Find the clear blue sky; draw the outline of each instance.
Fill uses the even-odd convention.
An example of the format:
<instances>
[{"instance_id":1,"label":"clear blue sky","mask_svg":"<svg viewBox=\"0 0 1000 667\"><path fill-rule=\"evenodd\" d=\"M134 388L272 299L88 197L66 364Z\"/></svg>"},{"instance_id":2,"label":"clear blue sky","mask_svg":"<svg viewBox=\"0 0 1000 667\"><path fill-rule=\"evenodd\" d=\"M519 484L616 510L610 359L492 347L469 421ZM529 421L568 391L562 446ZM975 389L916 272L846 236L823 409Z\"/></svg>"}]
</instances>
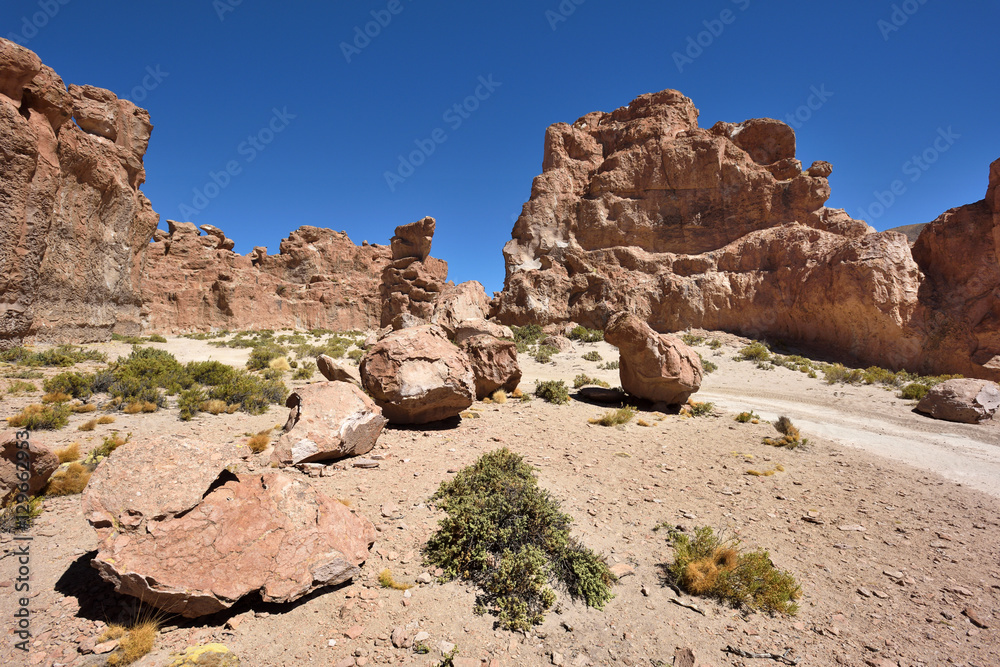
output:
<instances>
[{"instance_id":1,"label":"clear blue sky","mask_svg":"<svg viewBox=\"0 0 1000 667\"><path fill-rule=\"evenodd\" d=\"M541 167L543 134L550 123L573 120L593 110L611 111L643 93L675 87L695 101L703 126L758 117L785 118L799 110L798 154L806 165L819 158L834 163L831 204L882 229L931 220L946 209L983 198L989 163L1000 156L999 92L993 72L1000 58L998 3L938 0L807 2L799 0L713 0L705 2L640 2L597 0L470 2L389 1L331 2L240 0L3 0L0 35L15 34L68 82L108 88L150 110L155 128L146 160L146 192L161 217L216 225L236 240L239 253L263 244L276 253L280 239L302 224L346 230L353 240L386 243L396 226L430 214L439 220L432 253L450 262L452 280L479 279L490 292L503 287L502 247ZM388 184L385 173L399 171L399 156L418 150L416 140L435 149L406 179ZM194 197L231 161L237 174L208 201ZM896 200L875 219L869 207L898 180ZM355 41L356 32L378 17L386 26L366 26L377 37ZM470 113L445 112L479 92ZM927 150L934 164L910 162Z\"/></svg>"}]
</instances>

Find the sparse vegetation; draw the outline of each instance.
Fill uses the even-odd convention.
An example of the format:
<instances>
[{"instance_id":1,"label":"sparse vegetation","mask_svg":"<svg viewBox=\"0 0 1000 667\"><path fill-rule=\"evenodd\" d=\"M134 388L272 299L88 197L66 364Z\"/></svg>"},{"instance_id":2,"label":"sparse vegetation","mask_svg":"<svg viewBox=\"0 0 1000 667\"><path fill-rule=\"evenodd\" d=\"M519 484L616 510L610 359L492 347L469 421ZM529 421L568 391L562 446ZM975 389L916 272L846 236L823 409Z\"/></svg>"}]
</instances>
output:
<instances>
[{"instance_id":1,"label":"sparse vegetation","mask_svg":"<svg viewBox=\"0 0 1000 667\"><path fill-rule=\"evenodd\" d=\"M559 354L559 349L553 346L541 344L532 355L536 362L543 364L551 362L551 357L555 354Z\"/></svg>"},{"instance_id":2,"label":"sparse vegetation","mask_svg":"<svg viewBox=\"0 0 1000 667\"><path fill-rule=\"evenodd\" d=\"M279 380L269 380L255 376L245 371L236 371L228 380L212 388L209 392L209 398L223 401L228 405L240 405L239 409L250 414L263 414L271 403L283 403L288 393L287 387Z\"/></svg>"},{"instance_id":3,"label":"sparse vegetation","mask_svg":"<svg viewBox=\"0 0 1000 667\"><path fill-rule=\"evenodd\" d=\"M624 406L616 410L612 410L608 411L599 418L592 419L588 420L589 423L608 427L613 426L626 424L633 419L636 413L635 409L629 406Z\"/></svg>"},{"instance_id":4,"label":"sparse vegetation","mask_svg":"<svg viewBox=\"0 0 1000 667\"><path fill-rule=\"evenodd\" d=\"M42 404L60 404L69 402L72 397L68 394L60 392L52 392L45 394L42 398Z\"/></svg>"},{"instance_id":5,"label":"sparse vegetation","mask_svg":"<svg viewBox=\"0 0 1000 667\"><path fill-rule=\"evenodd\" d=\"M681 339L685 344L689 346L693 346L702 344L705 340L704 336L697 335L687 332L681 335Z\"/></svg>"},{"instance_id":6,"label":"sparse vegetation","mask_svg":"<svg viewBox=\"0 0 1000 667\"><path fill-rule=\"evenodd\" d=\"M603 358L597 350L593 350L581 356L584 360L594 362L599 362L603 360Z\"/></svg>"},{"instance_id":7,"label":"sparse vegetation","mask_svg":"<svg viewBox=\"0 0 1000 667\"><path fill-rule=\"evenodd\" d=\"M89 432L94 430L98 424L98 419L91 419L78 426L79 431Z\"/></svg>"},{"instance_id":8,"label":"sparse vegetation","mask_svg":"<svg viewBox=\"0 0 1000 667\"><path fill-rule=\"evenodd\" d=\"M107 358L103 353L71 345L61 345L52 349L39 352L33 352L25 347L16 347L0 352L0 360L17 365L33 367L45 366L50 367L68 367L86 361L106 362Z\"/></svg>"},{"instance_id":9,"label":"sparse vegetation","mask_svg":"<svg viewBox=\"0 0 1000 667\"><path fill-rule=\"evenodd\" d=\"M4 534L25 532L31 528L35 520L43 513L43 496L29 497L27 501L22 503L17 503L17 496L12 496L0 509L0 533Z\"/></svg>"},{"instance_id":10,"label":"sparse vegetation","mask_svg":"<svg viewBox=\"0 0 1000 667\"><path fill-rule=\"evenodd\" d=\"M30 392L38 391L37 386L33 383L21 380L13 380L8 385L7 392L12 395L18 395Z\"/></svg>"},{"instance_id":11,"label":"sparse vegetation","mask_svg":"<svg viewBox=\"0 0 1000 667\"><path fill-rule=\"evenodd\" d=\"M271 429L267 429L259 432L251 437L247 440L247 445L253 453L258 454L266 450L271 442Z\"/></svg>"},{"instance_id":12,"label":"sparse vegetation","mask_svg":"<svg viewBox=\"0 0 1000 667\"><path fill-rule=\"evenodd\" d=\"M607 382L597 378L591 377L585 374L578 374L574 379L574 388L578 389L584 386L590 385L594 385L605 388L609 388L610 385Z\"/></svg>"},{"instance_id":13,"label":"sparse vegetation","mask_svg":"<svg viewBox=\"0 0 1000 667\"><path fill-rule=\"evenodd\" d=\"M514 335L514 340L517 346L517 351L520 353L528 352L530 346L537 344L545 335L541 326L532 324L521 327L513 326L511 329Z\"/></svg>"},{"instance_id":14,"label":"sparse vegetation","mask_svg":"<svg viewBox=\"0 0 1000 667\"><path fill-rule=\"evenodd\" d=\"M159 618L154 617L139 620L127 628L120 625L111 625L99 638L99 642L107 641L111 639L119 639L118 648L107 657L106 664L110 667L123 667L134 663L152 651L160 626Z\"/></svg>"},{"instance_id":15,"label":"sparse vegetation","mask_svg":"<svg viewBox=\"0 0 1000 667\"><path fill-rule=\"evenodd\" d=\"M202 389L194 386L193 388L182 391L179 396L178 401L178 407L180 411L179 418L183 421L190 421L199 412L201 404L205 401L207 397Z\"/></svg>"},{"instance_id":16,"label":"sparse vegetation","mask_svg":"<svg viewBox=\"0 0 1000 667\"><path fill-rule=\"evenodd\" d=\"M60 463L67 463L79 460L80 456L80 444L75 442L63 448L56 450L55 454L58 458Z\"/></svg>"},{"instance_id":17,"label":"sparse vegetation","mask_svg":"<svg viewBox=\"0 0 1000 667\"><path fill-rule=\"evenodd\" d=\"M146 339L150 342L157 343L166 343L168 339L158 334L152 334Z\"/></svg>"},{"instance_id":18,"label":"sparse vegetation","mask_svg":"<svg viewBox=\"0 0 1000 667\"><path fill-rule=\"evenodd\" d=\"M699 358L704 372L706 375L718 370L718 366L713 362L704 359L700 353L698 353Z\"/></svg>"},{"instance_id":19,"label":"sparse vegetation","mask_svg":"<svg viewBox=\"0 0 1000 667\"><path fill-rule=\"evenodd\" d=\"M744 552L739 541L722 539L709 527L695 528L694 537L675 530L671 530L670 537L675 552L674 561L664 568L666 577L670 582L693 595L712 597L744 610L794 615L798 608L796 601L801 595L801 589L791 574L777 569L771 561L767 551L759 550Z\"/></svg>"},{"instance_id":20,"label":"sparse vegetation","mask_svg":"<svg viewBox=\"0 0 1000 667\"><path fill-rule=\"evenodd\" d=\"M108 456L115 450L130 441L132 433L123 438L118 431L114 431L111 435L104 437L101 445L92 449L84 461L84 465L95 465Z\"/></svg>"},{"instance_id":21,"label":"sparse vegetation","mask_svg":"<svg viewBox=\"0 0 1000 667\"><path fill-rule=\"evenodd\" d=\"M69 407L63 403L51 405L43 405L35 404L27 406L20 414L7 419L8 426L15 428L23 428L31 431L40 430L58 430L68 425Z\"/></svg>"},{"instance_id":22,"label":"sparse vegetation","mask_svg":"<svg viewBox=\"0 0 1000 667\"><path fill-rule=\"evenodd\" d=\"M568 337L571 339L586 343L604 341L604 332L601 330L593 330L579 325L572 329Z\"/></svg>"},{"instance_id":23,"label":"sparse vegetation","mask_svg":"<svg viewBox=\"0 0 1000 667\"><path fill-rule=\"evenodd\" d=\"M764 444L772 446L790 449L795 449L806 445L809 441L802 438L798 428L794 426L789 418L785 416L781 416L774 424L777 431L783 435L780 439L764 438Z\"/></svg>"},{"instance_id":24,"label":"sparse vegetation","mask_svg":"<svg viewBox=\"0 0 1000 667\"><path fill-rule=\"evenodd\" d=\"M540 398L554 404L559 405L567 404L570 400L568 388L563 380L551 380L549 381L536 381L534 394Z\"/></svg>"},{"instance_id":25,"label":"sparse vegetation","mask_svg":"<svg viewBox=\"0 0 1000 667\"><path fill-rule=\"evenodd\" d=\"M762 477L769 477L774 475L778 472L782 472L786 469L780 464L775 466L775 468L763 472L752 469L746 471L746 474L750 476Z\"/></svg>"},{"instance_id":26,"label":"sparse vegetation","mask_svg":"<svg viewBox=\"0 0 1000 667\"><path fill-rule=\"evenodd\" d=\"M309 361L303 361L298 367L292 377L293 380L311 380L317 368L316 363Z\"/></svg>"},{"instance_id":27,"label":"sparse vegetation","mask_svg":"<svg viewBox=\"0 0 1000 667\"><path fill-rule=\"evenodd\" d=\"M97 419L97 424L104 425L114 423L115 421L114 417L109 415L105 415Z\"/></svg>"},{"instance_id":28,"label":"sparse vegetation","mask_svg":"<svg viewBox=\"0 0 1000 667\"><path fill-rule=\"evenodd\" d=\"M689 399L687 404L681 408L681 414L693 417L700 417L711 416L714 412L714 404L710 402L697 402L692 399Z\"/></svg>"},{"instance_id":29,"label":"sparse vegetation","mask_svg":"<svg viewBox=\"0 0 1000 667\"><path fill-rule=\"evenodd\" d=\"M899 395L900 398L907 400L913 400L917 401L922 400L931 389L929 385L917 382L913 382L903 387Z\"/></svg>"},{"instance_id":30,"label":"sparse vegetation","mask_svg":"<svg viewBox=\"0 0 1000 667\"><path fill-rule=\"evenodd\" d=\"M149 401L134 401L127 404L122 410L127 414L151 413L156 411L158 407L156 403Z\"/></svg>"},{"instance_id":31,"label":"sparse vegetation","mask_svg":"<svg viewBox=\"0 0 1000 667\"><path fill-rule=\"evenodd\" d=\"M756 362L758 366L768 363L771 359L771 353L766 344L758 341L754 341L740 350L736 359Z\"/></svg>"},{"instance_id":32,"label":"sparse vegetation","mask_svg":"<svg viewBox=\"0 0 1000 667\"><path fill-rule=\"evenodd\" d=\"M395 580L389 568L384 568L379 575L379 583L384 588L390 588L396 590L407 590L413 587L413 584L402 583Z\"/></svg>"},{"instance_id":33,"label":"sparse vegetation","mask_svg":"<svg viewBox=\"0 0 1000 667\"><path fill-rule=\"evenodd\" d=\"M708 347L713 350L717 350L722 347L723 343L717 339L713 339L708 343Z\"/></svg>"},{"instance_id":34,"label":"sparse vegetation","mask_svg":"<svg viewBox=\"0 0 1000 667\"><path fill-rule=\"evenodd\" d=\"M619 370L620 366L620 360L616 360L614 361L605 362L605 363L598 366L598 369L603 370Z\"/></svg>"},{"instance_id":35,"label":"sparse vegetation","mask_svg":"<svg viewBox=\"0 0 1000 667\"><path fill-rule=\"evenodd\" d=\"M507 394L503 389L497 389L489 398L493 403L500 404L506 404L508 399Z\"/></svg>"},{"instance_id":36,"label":"sparse vegetation","mask_svg":"<svg viewBox=\"0 0 1000 667\"><path fill-rule=\"evenodd\" d=\"M271 360L268 364L268 369L281 372L286 372L291 371L292 368L287 357L282 356Z\"/></svg>"},{"instance_id":37,"label":"sparse vegetation","mask_svg":"<svg viewBox=\"0 0 1000 667\"><path fill-rule=\"evenodd\" d=\"M287 353L287 349L277 344L271 342L254 346L251 351L250 356L246 364L246 368L250 370L262 370L268 368L271 362L283 357Z\"/></svg>"},{"instance_id":38,"label":"sparse vegetation","mask_svg":"<svg viewBox=\"0 0 1000 667\"><path fill-rule=\"evenodd\" d=\"M756 424L759 423L760 416L752 411L747 412L741 412L735 417L735 421L742 423L752 423Z\"/></svg>"},{"instance_id":39,"label":"sparse vegetation","mask_svg":"<svg viewBox=\"0 0 1000 667\"><path fill-rule=\"evenodd\" d=\"M78 462L73 462L63 469L58 470L50 479L45 491L46 496L59 496L74 495L82 493L90 479L92 472L89 468Z\"/></svg>"},{"instance_id":40,"label":"sparse vegetation","mask_svg":"<svg viewBox=\"0 0 1000 667\"><path fill-rule=\"evenodd\" d=\"M548 582L554 579L573 597L583 599L588 606L602 608L612 596L611 588L614 578L604 560L569 536L571 518L560 511L558 503L539 487L532 468L519 456L504 448L483 455L475 464L459 472L453 480L442 483L430 500L448 515L439 522L440 529L430 538L425 549L426 560L444 569L444 579L459 577L474 582L481 590L475 610L478 614L489 611L497 616L499 625L510 630L528 630L543 620L543 615L557 599Z\"/></svg>"}]
</instances>

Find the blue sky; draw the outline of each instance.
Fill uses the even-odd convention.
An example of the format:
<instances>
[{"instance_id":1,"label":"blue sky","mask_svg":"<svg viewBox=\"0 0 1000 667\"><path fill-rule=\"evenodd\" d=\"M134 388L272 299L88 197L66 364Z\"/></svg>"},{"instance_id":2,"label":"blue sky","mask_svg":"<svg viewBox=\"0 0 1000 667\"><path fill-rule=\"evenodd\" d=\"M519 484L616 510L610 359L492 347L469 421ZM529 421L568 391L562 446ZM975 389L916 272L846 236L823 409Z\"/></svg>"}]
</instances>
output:
<instances>
[{"instance_id":1,"label":"blue sky","mask_svg":"<svg viewBox=\"0 0 1000 667\"><path fill-rule=\"evenodd\" d=\"M396 226L431 214L439 220L432 253L448 261L455 282L478 278L490 292L503 288L501 249L541 167L543 134L551 122L571 122L592 110L610 111L645 93L674 87L693 99L701 112L701 125L759 117L792 118L797 129L799 158L807 165L820 158L834 163L831 204L882 229L931 220L946 209L983 198L990 162L1000 157L1000 92L991 73L1000 59L998 3L936 0L809 2L798 0L713 0L699 3L590 0L548 0L475 3L382 0L332 3L249 0L5 0L0 11L0 35L15 36L69 82L104 87L150 110L155 129L146 159L147 183L143 188L162 217L218 226L237 242L238 253L263 244L276 253L280 239L302 224L347 231L352 240L386 243ZM411 172L398 158L422 150Z\"/></svg>"}]
</instances>

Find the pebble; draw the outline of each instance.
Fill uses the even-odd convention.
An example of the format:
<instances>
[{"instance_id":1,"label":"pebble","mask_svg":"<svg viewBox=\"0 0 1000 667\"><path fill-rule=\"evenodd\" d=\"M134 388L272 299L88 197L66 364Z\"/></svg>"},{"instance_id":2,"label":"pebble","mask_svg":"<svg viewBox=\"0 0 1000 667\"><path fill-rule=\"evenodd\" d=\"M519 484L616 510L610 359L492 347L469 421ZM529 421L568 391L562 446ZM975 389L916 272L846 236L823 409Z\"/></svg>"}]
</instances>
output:
<instances>
[{"instance_id":1,"label":"pebble","mask_svg":"<svg viewBox=\"0 0 1000 667\"><path fill-rule=\"evenodd\" d=\"M344 635L353 640L359 637L364 631L364 627L360 625L356 625L351 627L344 631Z\"/></svg>"},{"instance_id":2,"label":"pebble","mask_svg":"<svg viewBox=\"0 0 1000 667\"><path fill-rule=\"evenodd\" d=\"M423 572L416 577L416 582L419 584L430 584L432 581L432 575L428 572Z\"/></svg>"}]
</instances>

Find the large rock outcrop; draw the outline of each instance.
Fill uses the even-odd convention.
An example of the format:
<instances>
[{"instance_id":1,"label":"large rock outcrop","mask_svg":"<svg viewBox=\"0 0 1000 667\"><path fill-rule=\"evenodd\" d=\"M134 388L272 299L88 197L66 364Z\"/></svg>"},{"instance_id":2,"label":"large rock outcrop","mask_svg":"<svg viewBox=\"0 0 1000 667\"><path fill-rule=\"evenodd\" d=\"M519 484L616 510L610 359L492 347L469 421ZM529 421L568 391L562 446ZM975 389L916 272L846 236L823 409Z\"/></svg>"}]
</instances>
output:
<instances>
[{"instance_id":1,"label":"large rock outcrop","mask_svg":"<svg viewBox=\"0 0 1000 667\"><path fill-rule=\"evenodd\" d=\"M143 290L143 329L159 333L178 333L219 329L327 328L339 331L377 327L380 313L379 277L390 260L390 248L378 245L355 245L345 233L304 225L281 242L279 255L269 255L262 246L247 256L234 253L232 241L220 230L207 224L197 228L193 223L168 221L168 232L158 231L149 247Z\"/></svg>"},{"instance_id":2,"label":"large rock outcrop","mask_svg":"<svg viewBox=\"0 0 1000 667\"><path fill-rule=\"evenodd\" d=\"M831 164L819 161L804 171L795 156L795 132L781 121L762 119L699 128L694 104L677 90L644 95L612 113L590 113L571 125L560 123L547 129L543 169L504 249L507 273L504 287L493 313L504 324L576 322L602 330L613 312L634 312L660 332L696 327L778 338L850 361L934 373L948 372L994 378L1000 375L1000 265L997 252L1000 167L992 166L988 200L948 212L925 228L911 252L907 237L895 232L876 233L868 225L824 204L830 195Z\"/></svg>"},{"instance_id":3,"label":"large rock outcrop","mask_svg":"<svg viewBox=\"0 0 1000 667\"><path fill-rule=\"evenodd\" d=\"M66 86L53 70L43 65L36 54L8 40L0 39L0 154L4 155L0 194L0 348L20 344L26 339L79 342L109 339L112 333L133 334L140 333L140 280L144 252L159 219L139 188L146 179L142 161L152 129L148 113L109 91L89 86Z\"/></svg>"},{"instance_id":4,"label":"large rock outcrop","mask_svg":"<svg viewBox=\"0 0 1000 667\"><path fill-rule=\"evenodd\" d=\"M308 482L275 472L236 475L226 470L238 461L236 446L176 438L164 438L126 444L116 450L94 471L82 500L85 516L97 532L101 542L92 564L115 589L166 612L192 618L219 612L256 590L266 602L290 602L324 586L339 584L357 575L376 536L374 526L336 500L317 491Z\"/></svg>"}]
</instances>

